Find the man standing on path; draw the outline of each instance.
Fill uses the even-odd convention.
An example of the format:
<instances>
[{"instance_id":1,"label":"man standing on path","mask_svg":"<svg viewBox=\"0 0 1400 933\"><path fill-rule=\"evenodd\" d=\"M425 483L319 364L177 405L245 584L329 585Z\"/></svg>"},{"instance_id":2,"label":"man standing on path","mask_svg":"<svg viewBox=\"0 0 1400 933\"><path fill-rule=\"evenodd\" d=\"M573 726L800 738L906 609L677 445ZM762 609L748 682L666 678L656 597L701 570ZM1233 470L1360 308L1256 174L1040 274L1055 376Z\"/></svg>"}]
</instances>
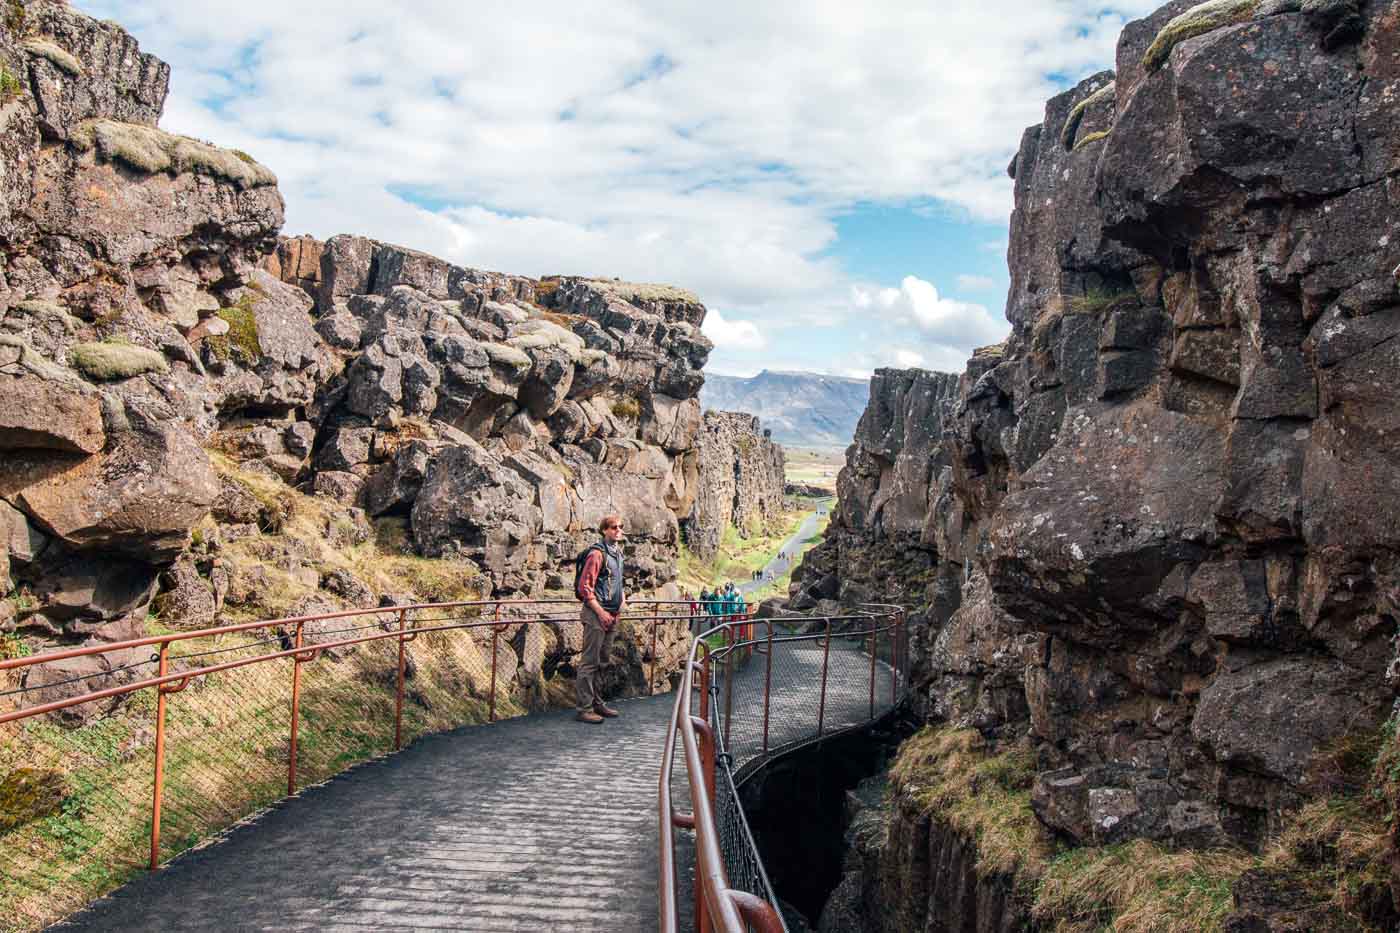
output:
<instances>
[{"instance_id":1,"label":"man standing on path","mask_svg":"<svg viewBox=\"0 0 1400 933\"><path fill-rule=\"evenodd\" d=\"M626 601L623 586L623 553L621 541L625 533L620 515L610 514L601 519L600 530L603 540L588 550L580 576L578 588L582 601L583 649L576 680L579 721L596 724L620 714L603 702L598 683L600 671L610 654L615 626Z\"/></svg>"}]
</instances>

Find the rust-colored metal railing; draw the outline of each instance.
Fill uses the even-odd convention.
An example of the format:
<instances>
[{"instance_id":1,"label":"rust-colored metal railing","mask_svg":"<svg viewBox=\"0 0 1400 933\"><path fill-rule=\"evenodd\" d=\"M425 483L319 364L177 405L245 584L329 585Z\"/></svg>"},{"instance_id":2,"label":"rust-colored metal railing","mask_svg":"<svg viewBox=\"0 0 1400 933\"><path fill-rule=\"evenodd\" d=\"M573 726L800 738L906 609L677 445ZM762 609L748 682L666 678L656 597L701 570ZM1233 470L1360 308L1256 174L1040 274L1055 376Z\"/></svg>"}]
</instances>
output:
<instances>
[{"instance_id":1,"label":"rust-colored metal railing","mask_svg":"<svg viewBox=\"0 0 1400 933\"><path fill-rule=\"evenodd\" d=\"M697 933L786 933L786 928L735 792L737 783L772 757L825 736L865 726L896 705L907 686L907 640L902 607L869 604L851 616L755 620L750 617L729 618L696 638L676 696L663 749L658 787L659 863L659 930L674 933L679 929L676 859L676 829L693 829L695 850L694 929ZM672 773L677 757L677 736L686 771L691 811L676 808L672 790ZM787 721L777 742L772 734L775 699L782 703ZM807 634L775 634L774 621L803 624ZM747 665L756 651L764 657L761 675ZM775 661L788 660L786 675L775 682ZM800 713L814 708L814 722L803 726ZM878 681L888 679L888 706L881 707L884 694ZM761 637L753 636L755 621L766 627ZM819 673L812 657L820 651Z\"/></svg>"},{"instance_id":2,"label":"rust-colored metal railing","mask_svg":"<svg viewBox=\"0 0 1400 933\"><path fill-rule=\"evenodd\" d=\"M424 634L490 629L491 656L487 720L495 722L500 684L497 657L502 636L514 627L578 622L577 603L572 600L487 600L483 601L419 604L276 619L164 634L107 644L94 644L0 661L0 670L23 679L27 670L79 658L103 658L107 669L73 678L67 684L100 678L111 680L131 651L151 647L153 657L125 668L156 664L155 675L28 705L24 703L25 694L54 692L55 684L45 682L0 692L0 725L50 716L74 707L149 691L154 692L154 757L150 799L150 869L159 866L166 771L167 713L171 698L197 681L240 668L291 659L289 725L287 740L286 795L297 793L303 669L327 653L380 642L396 643L397 651L393 718L393 749L401 749L404 739L404 708L408 645ZM277 649L218 663L180 667L171 653L172 645L191 640L216 638L237 633L272 634L254 644L277 643ZM651 625L647 691L652 692L657 681L659 629L668 623L689 623L690 603L678 601L630 600L623 617L635 625ZM353 633L351 637L327 639L313 628L314 624L334 620L369 622L362 627L336 630ZM430 625L414 619L426 613L432 617ZM19 697L18 706L6 709L13 697Z\"/></svg>"}]
</instances>

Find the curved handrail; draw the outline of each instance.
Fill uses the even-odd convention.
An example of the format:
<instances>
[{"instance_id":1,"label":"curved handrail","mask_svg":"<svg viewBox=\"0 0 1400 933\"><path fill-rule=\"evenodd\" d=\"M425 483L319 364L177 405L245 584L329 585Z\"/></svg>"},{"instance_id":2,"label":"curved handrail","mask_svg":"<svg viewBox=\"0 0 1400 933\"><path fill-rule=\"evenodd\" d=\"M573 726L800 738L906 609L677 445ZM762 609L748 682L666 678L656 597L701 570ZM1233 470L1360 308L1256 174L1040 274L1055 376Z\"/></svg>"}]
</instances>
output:
<instances>
[{"instance_id":1,"label":"curved handrail","mask_svg":"<svg viewBox=\"0 0 1400 933\"><path fill-rule=\"evenodd\" d=\"M762 646L767 656L764 681L763 758L777 753L768 747L768 711L772 693L771 668L774 651L786 644L822 640L824 653L820 697L824 708L832 626L839 622L866 621L869 627L839 635L854 637L870 636L870 720L874 720L876 668L880 634L888 632L891 638L891 707L907 684L907 672L901 681L900 661L906 645L903 607L884 604L864 604L859 613L836 617L799 617L808 622L825 622L822 633L773 637L773 620L754 620L751 615L726 621L696 637L678 689L662 753L658 790L659 868L658 925L662 933L675 933L679 928L674 847L676 827L694 828L696 853L695 930L701 932L742 933L750 928L766 933L783 933L787 930L775 903L765 897L731 887L719 842L715 811L716 760L723 760L724 780L732 780L733 771L725 736L730 726L728 704L711 703L713 664ZM681 741L693 811L688 814L675 810L670 786L677 734ZM737 639L734 635L757 621L767 621L766 638ZM725 646L711 651L706 639L722 632ZM691 707L698 686L699 714ZM822 735L822 720L819 715L816 737ZM744 826L744 845L753 846ZM732 675L725 678L727 691L733 682ZM754 857L762 873L761 859Z\"/></svg>"}]
</instances>

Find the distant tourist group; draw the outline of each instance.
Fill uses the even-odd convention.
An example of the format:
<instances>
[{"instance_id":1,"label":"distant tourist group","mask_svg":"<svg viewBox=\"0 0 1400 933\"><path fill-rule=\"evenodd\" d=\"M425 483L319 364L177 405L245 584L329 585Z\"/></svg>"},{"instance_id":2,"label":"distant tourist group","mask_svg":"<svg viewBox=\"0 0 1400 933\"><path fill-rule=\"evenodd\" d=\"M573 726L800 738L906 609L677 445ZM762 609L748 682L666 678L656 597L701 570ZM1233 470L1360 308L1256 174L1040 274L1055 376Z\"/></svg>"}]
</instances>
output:
<instances>
[{"instance_id":1,"label":"distant tourist group","mask_svg":"<svg viewBox=\"0 0 1400 933\"><path fill-rule=\"evenodd\" d=\"M721 587L717 587L712 591L707 587L702 590L698 597L683 593L682 598L691 602L692 615L703 615L721 620L745 615L747 608L743 594L730 581Z\"/></svg>"}]
</instances>

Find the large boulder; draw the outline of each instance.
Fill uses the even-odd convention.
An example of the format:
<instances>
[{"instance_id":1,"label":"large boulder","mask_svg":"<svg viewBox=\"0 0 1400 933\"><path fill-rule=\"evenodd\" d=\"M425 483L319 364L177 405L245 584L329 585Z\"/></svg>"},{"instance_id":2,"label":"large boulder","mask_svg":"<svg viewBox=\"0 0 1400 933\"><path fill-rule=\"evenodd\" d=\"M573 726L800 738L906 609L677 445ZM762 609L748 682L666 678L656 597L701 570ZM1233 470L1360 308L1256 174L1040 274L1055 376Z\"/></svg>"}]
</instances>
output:
<instances>
[{"instance_id":1,"label":"large boulder","mask_svg":"<svg viewBox=\"0 0 1400 933\"><path fill-rule=\"evenodd\" d=\"M531 560L531 548L540 529L540 515L535 506L533 492L522 479L479 444L469 441L441 449L432 460L411 512L414 543L425 556L434 557L457 553L475 560L490 575L497 586L519 587Z\"/></svg>"},{"instance_id":2,"label":"large boulder","mask_svg":"<svg viewBox=\"0 0 1400 933\"><path fill-rule=\"evenodd\" d=\"M220 488L208 457L186 430L159 406L132 403L110 418L107 449L92 456L46 452L19 451L0 465L0 495L11 499L42 529L75 549L110 548L157 561L177 555L187 542L190 529L207 513Z\"/></svg>"},{"instance_id":3,"label":"large boulder","mask_svg":"<svg viewBox=\"0 0 1400 933\"><path fill-rule=\"evenodd\" d=\"M101 450L106 439L102 421L100 396L71 373L46 361L20 340L0 334L0 394L7 402L0 411L0 449L39 448L87 454Z\"/></svg>"}]
</instances>

